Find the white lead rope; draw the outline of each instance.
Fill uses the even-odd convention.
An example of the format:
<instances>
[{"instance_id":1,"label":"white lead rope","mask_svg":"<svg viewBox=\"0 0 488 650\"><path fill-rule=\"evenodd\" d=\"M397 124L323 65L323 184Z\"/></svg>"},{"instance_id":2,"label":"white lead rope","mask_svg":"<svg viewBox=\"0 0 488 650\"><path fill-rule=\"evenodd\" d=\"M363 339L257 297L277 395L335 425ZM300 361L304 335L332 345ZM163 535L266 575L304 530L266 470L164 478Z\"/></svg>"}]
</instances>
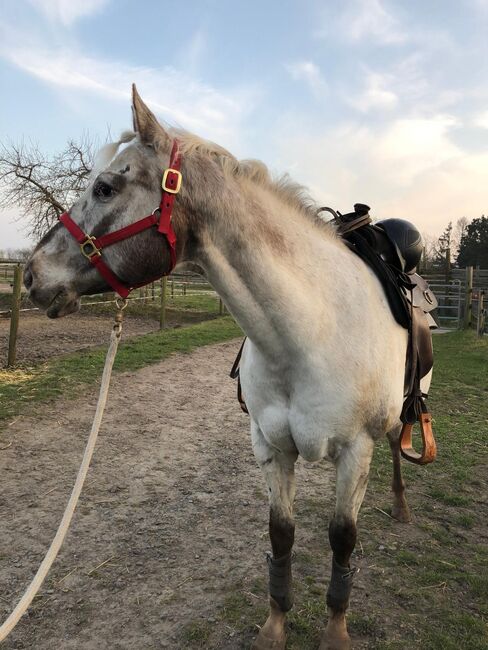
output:
<instances>
[{"instance_id":1,"label":"white lead rope","mask_svg":"<svg viewBox=\"0 0 488 650\"><path fill-rule=\"evenodd\" d=\"M126 301L119 306L119 310L115 318L115 324L112 330L110 342L106 357L101 383L100 391L94 419L76 481L59 527L49 549L36 574L18 604L0 628L0 643L4 640L17 624L28 608L36 595L48 573L62 545L67 532L85 480L93 453L101 423L107 399L112 370L121 334L122 310L126 305Z\"/></svg>"}]
</instances>

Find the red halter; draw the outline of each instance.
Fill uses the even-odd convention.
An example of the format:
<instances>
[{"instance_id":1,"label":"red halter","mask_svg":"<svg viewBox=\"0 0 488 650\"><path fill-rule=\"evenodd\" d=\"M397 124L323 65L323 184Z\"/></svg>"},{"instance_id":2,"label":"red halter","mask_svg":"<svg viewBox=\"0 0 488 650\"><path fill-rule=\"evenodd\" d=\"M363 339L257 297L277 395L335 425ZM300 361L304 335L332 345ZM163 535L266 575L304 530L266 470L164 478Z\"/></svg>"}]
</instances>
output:
<instances>
[{"instance_id":1,"label":"red halter","mask_svg":"<svg viewBox=\"0 0 488 650\"><path fill-rule=\"evenodd\" d=\"M159 232L164 235L168 243L170 250L171 261L169 270L162 275L169 275L176 264L176 236L172 226L171 219L172 210L176 194L180 191L182 180L182 175L180 171L181 161L181 156L178 149L178 141L174 140L170 158L169 166L164 172L162 180L162 196L160 206L150 215L116 231L108 233L97 238L85 234L66 211L58 218L79 244L81 252L91 263L108 283L122 298L126 298L133 289L147 284L153 280L130 286L124 284L107 265L102 258L102 249L115 243L128 238L157 224Z\"/></svg>"}]
</instances>

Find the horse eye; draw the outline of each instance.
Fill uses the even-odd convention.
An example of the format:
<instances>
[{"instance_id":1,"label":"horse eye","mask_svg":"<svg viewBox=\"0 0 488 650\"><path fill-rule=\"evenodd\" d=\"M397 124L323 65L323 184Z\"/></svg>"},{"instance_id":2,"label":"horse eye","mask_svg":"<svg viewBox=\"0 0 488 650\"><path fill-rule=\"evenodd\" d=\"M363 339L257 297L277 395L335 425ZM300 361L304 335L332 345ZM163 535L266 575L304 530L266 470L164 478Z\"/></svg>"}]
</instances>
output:
<instances>
[{"instance_id":1,"label":"horse eye","mask_svg":"<svg viewBox=\"0 0 488 650\"><path fill-rule=\"evenodd\" d=\"M95 185L93 190L96 197L103 199L111 198L114 194L114 189L107 183L102 181L98 181Z\"/></svg>"}]
</instances>

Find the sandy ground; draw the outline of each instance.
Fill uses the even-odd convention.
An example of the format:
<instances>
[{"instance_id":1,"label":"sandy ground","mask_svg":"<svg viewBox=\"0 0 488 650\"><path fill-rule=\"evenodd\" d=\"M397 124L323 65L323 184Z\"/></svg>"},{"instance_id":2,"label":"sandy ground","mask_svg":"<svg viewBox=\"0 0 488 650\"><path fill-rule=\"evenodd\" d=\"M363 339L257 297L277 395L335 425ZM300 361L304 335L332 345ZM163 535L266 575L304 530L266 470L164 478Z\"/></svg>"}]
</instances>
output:
<instances>
[{"instance_id":1,"label":"sandy ground","mask_svg":"<svg viewBox=\"0 0 488 650\"><path fill-rule=\"evenodd\" d=\"M23 312L20 317L17 344L17 363L25 365L35 365L54 356L81 350L85 348L106 343L111 321L107 315L98 316L90 314L77 313L61 319L50 320L46 319L45 315L38 312ZM124 336L130 336L140 335L158 329L158 321L130 316L124 320ZM0 318L0 368L6 365L10 322L8 318Z\"/></svg>"},{"instance_id":2,"label":"sandy ground","mask_svg":"<svg viewBox=\"0 0 488 650\"><path fill-rule=\"evenodd\" d=\"M217 613L227 595L265 576L264 552L268 549L266 490L250 449L247 418L240 410L235 399L235 384L227 376L240 342L236 341L179 355L139 371L115 375L105 419L86 486L70 532L59 557L32 609L2 647L8 649L67 650L180 648L183 628L194 620L218 624ZM35 417L21 417L8 427L2 436L0 456L1 485L0 512L3 531L0 548L0 611L3 619L34 573L56 529L77 472L96 399L94 390L74 401L56 400ZM330 470L325 465L298 464L298 481L325 491ZM229 625L221 625L215 641L204 647L249 648L251 634L239 636ZM308 532L302 530L297 545L306 544Z\"/></svg>"}]
</instances>

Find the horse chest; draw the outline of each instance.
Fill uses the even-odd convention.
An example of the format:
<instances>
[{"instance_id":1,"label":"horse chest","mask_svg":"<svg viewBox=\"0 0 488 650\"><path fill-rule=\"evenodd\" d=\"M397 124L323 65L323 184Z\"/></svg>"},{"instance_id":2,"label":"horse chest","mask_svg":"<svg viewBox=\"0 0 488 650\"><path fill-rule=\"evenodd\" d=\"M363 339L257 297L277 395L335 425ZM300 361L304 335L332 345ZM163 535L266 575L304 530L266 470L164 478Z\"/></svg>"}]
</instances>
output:
<instances>
[{"instance_id":1,"label":"horse chest","mask_svg":"<svg viewBox=\"0 0 488 650\"><path fill-rule=\"evenodd\" d=\"M285 452L296 449L302 457L309 461L315 461L327 456L333 456L351 432L351 423L344 417L346 396L342 393L338 394L335 384L325 375L309 371L302 377L300 372L271 372L258 362L251 364L248 355L241 367L241 378L244 397L251 415L269 444Z\"/></svg>"}]
</instances>

